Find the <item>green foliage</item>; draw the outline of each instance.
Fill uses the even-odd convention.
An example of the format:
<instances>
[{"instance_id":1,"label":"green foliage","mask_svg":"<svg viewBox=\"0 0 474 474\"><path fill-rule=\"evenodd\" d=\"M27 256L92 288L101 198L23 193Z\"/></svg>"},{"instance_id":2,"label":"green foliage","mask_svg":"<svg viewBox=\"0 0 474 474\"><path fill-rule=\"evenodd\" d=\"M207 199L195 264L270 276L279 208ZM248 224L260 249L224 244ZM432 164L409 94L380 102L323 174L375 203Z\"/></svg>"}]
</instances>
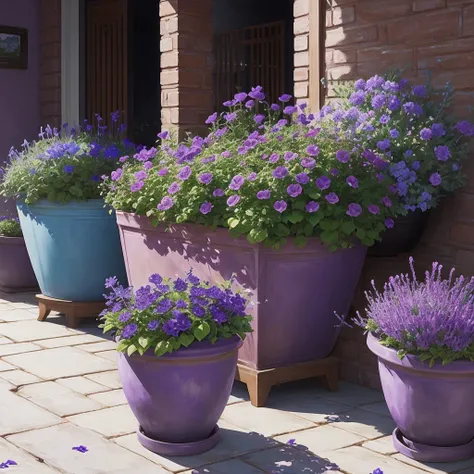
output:
<instances>
[{"instance_id":1,"label":"green foliage","mask_svg":"<svg viewBox=\"0 0 474 474\"><path fill-rule=\"evenodd\" d=\"M22 232L18 218L12 218L5 216L0 218L0 236L11 237L22 237Z\"/></svg>"}]
</instances>

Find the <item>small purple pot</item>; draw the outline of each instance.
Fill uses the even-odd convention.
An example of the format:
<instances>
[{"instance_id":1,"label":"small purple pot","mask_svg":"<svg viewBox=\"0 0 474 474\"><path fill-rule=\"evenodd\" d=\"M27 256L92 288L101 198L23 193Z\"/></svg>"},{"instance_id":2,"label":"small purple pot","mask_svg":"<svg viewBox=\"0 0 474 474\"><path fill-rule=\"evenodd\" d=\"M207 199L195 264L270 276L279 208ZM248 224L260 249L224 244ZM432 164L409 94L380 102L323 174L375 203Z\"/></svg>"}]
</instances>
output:
<instances>
[{"instance_id":1,"label":"small purple pot","mask_svg":"<svg viewBox=\"0 0 474 474\"><path fill-rule=\"evenodd\" d=\"M38 286L27 251L24 239L21 237L10 237L0 236L0 290L7 292L17 292L36 289Z\"/></svg>"},{"instance_id":2,"label":"small purple pot","mask_svg":"<svg viewBox=\"0 0 474 474\"><path fill-rule=\"evenodd\" d=\"M393 436L395 446L402 454L417 460L427 462L451 462L474 457L474 363L469 361L456 361L444 366L438 362L432 367L415 356L409 355L400 360L395 350L381 345L373 335L369 334L367 342L369 348L378 358L379 370L383 392L391 415L398 427Z\"/></svg>"},{"instance_id":3,"label":"small purple pot","mask_svg":"<svg viewBox=\"0 0 474 474\"><path fill-rule=\"evenodd\" d=\"M188 348L184 348L157 358L151 350L141 357L137 354L130 357L122 353L118 353L118 369L124 392L131 409L139 422L138 437L140 441L146 448L163 455L191 455L198 454L212 448L218 441L218 429L216 425L227 403L231 392L236 369L238 349L242 344L242 340L235 336L229 339L220 339L214 345L207 341L194 343Z\"/></svg>"}]
</instances>

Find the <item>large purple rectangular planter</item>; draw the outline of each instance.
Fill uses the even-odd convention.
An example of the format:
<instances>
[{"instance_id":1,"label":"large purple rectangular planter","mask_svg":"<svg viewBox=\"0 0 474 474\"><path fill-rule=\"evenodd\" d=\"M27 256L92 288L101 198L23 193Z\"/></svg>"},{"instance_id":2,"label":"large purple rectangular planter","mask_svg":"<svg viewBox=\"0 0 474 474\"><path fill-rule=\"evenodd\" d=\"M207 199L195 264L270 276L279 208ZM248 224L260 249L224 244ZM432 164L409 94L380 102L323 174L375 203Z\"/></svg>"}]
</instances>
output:
<instances>
[{"instance_id":1,"label":"large purple rectangular planter","mask_svg":"<svg viewBox=\"0 0 474 474\"><path fill-rule=\"evenodd\" d=\"M252 245L245 238L233 239L225 229L212 230L201 225L177 225L153 227L149 219L131 214L116 212L129 282L135 287L147 284L149 275L156 273L169 277L181 275L192 267L196 276L212 282L220 282L236 273L236 281L251 293L254 332L247 337L239 354L239 361L258 370L288 366L303 362L326 358L332 351L339 333L340 325L334 313L345 317L349 310L366 254L366 248L361 246L330 253L319 240L313 239L304 249L298 249L290 242L283 248L275 250L259 245Z\"/></svg>"}]
</instances>

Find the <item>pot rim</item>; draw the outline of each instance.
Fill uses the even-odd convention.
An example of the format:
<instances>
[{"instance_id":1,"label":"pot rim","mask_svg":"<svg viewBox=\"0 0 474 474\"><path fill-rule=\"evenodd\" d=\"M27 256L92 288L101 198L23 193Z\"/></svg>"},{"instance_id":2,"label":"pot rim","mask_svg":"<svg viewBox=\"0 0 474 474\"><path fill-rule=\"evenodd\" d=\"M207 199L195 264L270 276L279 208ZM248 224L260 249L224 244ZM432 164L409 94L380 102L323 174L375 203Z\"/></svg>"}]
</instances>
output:
<instances>
[{"instance_id":1,"label":"pot rim","mask_svg":"<svg viewBox=\"0 0 474 474\"><path fill-rule=\"evenodd\" d=\"M417 372L427 372L433 374L439 374L452 375L456 374L465 375L474 374L474 362L463 360L458 360L450 363L444 366L440 362L436 362L431 368L427 361L421 361L418 356L408 354L402 359L399 358L396 350L392 348L386 347L381 344L378 338L370 332L367 337L367 346L377 357L387 363L398 366L404 369Z\"/></svg>"},{"instance_id":2,"label":"pot rim","mask_svg":"<svg viewBox=\"0 0 474 474\"><path fill-rule=\"evenodd\" d=\"M12 237L0 235L0 242L6 244L15 244L24 245L24 237Z\"/></svg>"},{"instance_id":3,"label":"pot rim","mask_svg":"<svg viewBox=\"0 0 474 474\"><path fill-rule=\"evenodd\" d=\"M29 208L43 208L66 209L89 209L106 208L110 208L110 206L106 205L104 199L92 199L80 201L71 201L67 203L62 204L54 201L50 201L46 199L41 199L31 204L27 204L21 199L17 201L17 206L25 206Z\"/></svg>"},{"instance_id":4,"label":"pot rim","mask_svg":"<svg viewBox=\"0 0 474 474\"><path fill-rule=\"evenodd\" d=\"M142 361L146 362L175 363L179 363L185 361L220 358L236 351L243 345L243 341L237 334L229 338L220 338L213 344L208 340L193 343L188 347L181 347L179 350L157 357L151 349L141 356L137 352L130 356L125 353L118 353L136 362Z\"/></svg>"}]
</instances>

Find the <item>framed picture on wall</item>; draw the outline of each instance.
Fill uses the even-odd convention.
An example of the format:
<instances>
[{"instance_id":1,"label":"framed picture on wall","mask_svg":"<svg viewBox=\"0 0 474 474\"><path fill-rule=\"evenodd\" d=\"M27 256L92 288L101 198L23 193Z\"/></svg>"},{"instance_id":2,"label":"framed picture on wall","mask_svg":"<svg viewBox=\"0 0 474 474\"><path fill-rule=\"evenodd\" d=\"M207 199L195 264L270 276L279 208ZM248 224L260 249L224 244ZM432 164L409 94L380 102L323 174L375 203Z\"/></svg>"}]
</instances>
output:
<instances>
[{"instance_id":1,"label":"framed picture on wall","mask_svg":"<svg viewBox=\"0 0 474 474\"><path fill-rule=\"evenodd\" d=\"M0 25L0 68L8 68L27 69L28 65L28 29Z\"/></svg>"}]
</instances>

